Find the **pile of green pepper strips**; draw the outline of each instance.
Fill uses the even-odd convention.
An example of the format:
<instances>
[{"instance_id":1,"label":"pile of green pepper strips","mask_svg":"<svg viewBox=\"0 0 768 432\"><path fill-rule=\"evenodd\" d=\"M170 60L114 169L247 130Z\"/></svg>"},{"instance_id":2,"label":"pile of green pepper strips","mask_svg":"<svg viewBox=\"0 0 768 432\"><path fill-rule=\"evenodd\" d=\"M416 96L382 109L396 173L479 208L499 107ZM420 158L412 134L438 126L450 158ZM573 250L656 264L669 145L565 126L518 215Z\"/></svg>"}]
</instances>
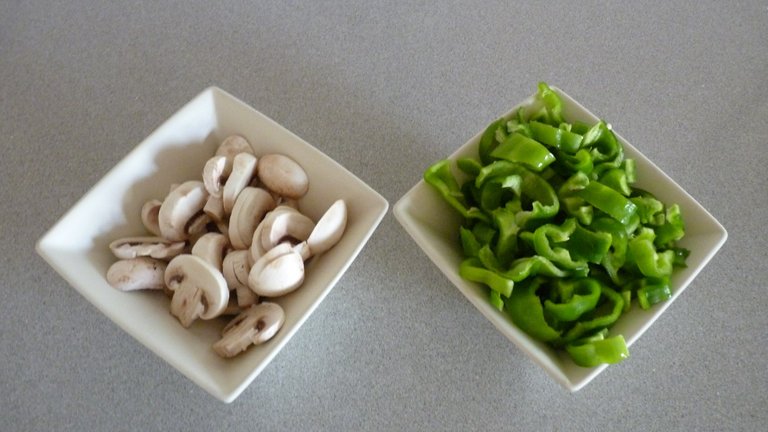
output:
<instances>
[{"instance_id":1,"label":"pile of green pepper strips","mask_svg":"<svg viewBox=\"0 0 768 432\"><path fill-rule=\"evenodd\" d=\"M586 367L619 362L629 355L623 335L608 336L608 330L629 307L634 297L644 310L671 297L670 277L674 267L684 266L689 252L675 243L684 236L684 224L677 204L666 206L648 192L631 186L636 180L634 160L624 158L623 147L607 124L601 121L591 126L580 122L568 123L562 118L562 100L546 83L539 83L537 97L540 107L528 113L522 107L512 119L501 118L489 125L479 141L479 159L461 158L455 162L468 179L459 186L448 160L439 161L426 170L423 177L464 219L459 235L465 257L458 270L464 279L488 285L490 304L509 315L514 323L532 337L567 351L576 364Z\"/></svg>"}]
</instances>

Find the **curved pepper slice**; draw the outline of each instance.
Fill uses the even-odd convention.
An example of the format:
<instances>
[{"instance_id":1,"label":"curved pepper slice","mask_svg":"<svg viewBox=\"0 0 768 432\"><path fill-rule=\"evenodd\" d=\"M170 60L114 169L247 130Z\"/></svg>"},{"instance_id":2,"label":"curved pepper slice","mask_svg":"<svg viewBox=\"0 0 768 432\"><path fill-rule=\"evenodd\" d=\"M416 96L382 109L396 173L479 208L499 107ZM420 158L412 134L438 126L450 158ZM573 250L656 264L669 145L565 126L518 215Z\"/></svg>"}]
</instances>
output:
<instances>
[{"instance_id":1,"label":"curved pepper slice","mask_svg":"<svg viewBox=\"0 0 768 432\"><path fill-rule=\"evenodd\" d=\"M459 267L459 275L463 278L470 281L482 283L486 285L504 297L509 297L513 290L515 282L502 276L495 272L484 267L479 258L469 258L462 261Z\"/></svg>"},{"instance_id":2,"label":"curved pepper slice","mask_svg":"<svg viewBox=\"0 0 768 432\"><path fill-rule=\"evenodd\" d=\"M519 258L511 263L509 270L501 273L506 277L518 282L523 280L529 277L539 275L557 278L567 277L569 273L560 269L553 263L549 260L539 255L535 255L530 257Z\"/></svg>"},{"instance_id":3,"label":"curved pepper slice","mask_svg":"<svg viewBox=\"0 0 768 432\"><path fill-rule=\"evenodd\" d=\"M623 156L622 147L617 140L615 136L608 126L604 121L601 120L587 131L584 135L582 147L592 147L591 154L594 161L603 161L614 160L619 156Z\"/></svg>"},{"instance_id":4,"label":"curved pepper slice","mask_svg":"<svg viewBox=\"0 0 768 432\"><path fill-rule=\"evenodd\" d=\"M655 229L656 237L654 240L654 245L658 247L669 247L684 236L685 232L684 224L680 210L679 205L675 204L668 207L665 214L665 222Z\"/></svg>"},{"instance_id":5,"label":"curved pepper slice","mask_svg":"<svg viewBox=\"0 0 768 432\"><path fill-rule=\"evenodd\" d=\"M520 177L522 181L519 193L531 200L531 210L521 210L517 212L516 221L518 226L525 229L535 221L554 217L559 210L559 201L553 188L546 180L519 164L501 160L485 166L475 180L475 186L482 188L483 184L492 178L516 175Z\"/></svg>"},{"instance_id":6,"label":"curved pepper slice","mask_svg":"<svg viewBox=\"0 0 768 432\"><path fill-rule=\"evenodd\" d=\"M546 342L553 341L560 337L561 332L551 327L546 320L541 302L536 292L544 281L538 277L533 279L528 279L523 282L519 283L505 303L505 309L512 320L518 327L530 336L538 340Z\"/></svg>"},{"instance_id":7,"label":"curved pepper slice","mask_svg":"<svg viewBox=\"0 0 768 432\"><path fill-rule=\"evenodd\" d=\"M628 241L627 233L623 225L619 222L611 218L603 217L594 220L590 226L594 230L609 234L611 237L611 245L609 250L600 263L605 269L611 279L614 283L619 284L620 280L618 273L619 269L625 264Z\"/></svg>"},{"instance_id":8,"label":"curved pepper slice","mask_svg":"<svg viewBox=\"0 0 768 432\"><path fill-rule=\"evenodd\" d=\"M669 277L672 271L675 258L675 252L671 250L667 250L662 252L657 252L654 243L655 234L651 228L641 228L639 234L634 238L629 241L627 258L629 262L635 263L642 274L647 277L660 278Z\"/></svg>"},{"instance_id":9,"label":"curved pepper slice","mask_svg":"<svg viewBox=\"0 0 768 432\"><path fill-rule=\"evenodd\" d=\"M506 265L513 259L517 251L517 236L519 229L516 220L516 212L505 207L494 210L492 213L493 220L499 231L496 246L496 254L501 265Z\"/></svg>"},{"instance_id":10,"label":"curved pepper slice","mask_svg":"<svg viewBox=\"0 0 768 432\"><path fill-rule=\"evenodd\" d=\"M491 157L512 162L518 162L524 164L538 173L555 161L555 157L545 146L538 142L519 133L514 133L509 136L490 153Z\"/></svg>"},{"instance_id":11,"label":"curved pepper slice","mask_svg":"<svg viewBox=\"0 0 768 432\"><path fill-rule=\"evenodd\" d=\"M624 339L622 335L618 335L607 339L598 338L591 340L580 340L566 345L566 350L574 362L578 365L584 367L594 367L604 363L613 364L618 363L630 356Z\"/></svg>"},{"instance_id":12,"label":"curved pepper slice","mask_svg":"<svg viewBox=\"0 0 768 432\"><path fill-rule=\"evenodd\" d=\"M620 193L596 181L591 181L582 190L578 192L579 196L596 208L601 210L613 218L625 225L629 223L632 217L637 211L636 205L631 201Z\"/></svg>"},{"instance_id":13,"label":"curved pepper slice","mask_svg":"<svg viewBox=\"0 0 768 432\"><path fill-rule=\"evenodd\" d=\"M624 304L624 300L623 296L607 286L601 284L601 296L606 298L612 304L608 312L586 321L577 321L575 325L569 330L559 342L564 343L569 343L581 337L585 334L591 331L606 328L617 321L623 311Z\"/></svg>"},{"instance_id":14,"label":"curved pepper slice","mask_svg":"<svg viewBox=\"0 0 768 432\"><path fill-rule=\"evenodd\" d=\"M441 160L428 168L425 172L423 177L426 182L436 189L445 200L464 217L488 222L490 218L477 208L467 208L466 203L466 199L450 169L450 160Z\"/></svg>"},{"instance_id":15,"label":"curved pepper slice","mask_svg":"<svg viewBox=\"0 0 768 432\"><path fill-rule=\"evenodd\" d=\"M550 124L557 125L563 123L562 110L562 102L558 94L543 82L539 82L537 95L544 105L547 115Z\"/></svg>"},{"instance_id":16,"label":"curved pepper slice","mask_svg":"<svg viewBox=\"0 0 768 432\"><path fill-rule=\"evenodd\" d=\"M612 242L612 236L608 233L597 231L592 231L577 223L566 244L567 249L569 250L574 260L585 261L597 264L601 262L609 250Z\"/></svg>"},{"instance_id":17,"label":"curved pepper slice","mask_svg":"<svg viewBox=\"0 0 768 432\"><path fill-rule=\"evenodd\" d=\"M583 314L595 308L601 295L601 285L597 280L590 278L583 278L572 280L557 280L554 284L563 301L560 303L556 303L548 299L544 301L544 311L559 321L575 321Z\"/></svg>"},{"instance_id":18,"label":"curved pepper slice","mask_svg":"<svg viewBox=\"0 0 768 432\"><path fill-rule=\"evenodd\" d=\"M642 309L646 310L656 304L671 298L672 294L668 278L653 280L646 278L641 283L641 287L637 291L638 302Z\"/></svg>"},{"instance_id":19,"label":"curved pepper slice","mask_svg":"<svg viewBox=\"0 0 768 432\"><path fill-rule=\"evenodd\" d=\"M566 269L575 269L582 268L587 266L586 261L575 261L571 255L570 251L566 248L558 246L553 246L553 244L563 244L568 241L576 226L576 219L569 219L560 225L549 224L538 227L533 234L533 245L536 253L544 257Z\"/></svg>"},{"instance_id":20,"label":"curved pepper slice","mask_svg":"<svg viewBox=\"0 0 768 432\"><path fill-rule=\"evenodd\" d=\"M496 139L496 130L503 126L505 120L501 117L489 125L483 133L479 142L478 147L479 158L484 165L492 162L493 160L490 155L494 148L498 145L498 141Z\"/></svg>"},{"instance_id":21,"label":"curved pepper slice","mask_svg":"<svg viewBox=\"0 0 768 432\"><path fill-rule=\"evenodd\" d=\"M579 194L590 182L588 176L584 173L579 171L574 174L565 181L558 190L558 196L564 207L565 213L576 218L584 225L590 225L594 214L593 207L586 202Z\"/></svg>"},{"instance_id":22,"label":"curved pepper slice","mask_svg":"<svg viewBox=\"0 0 768 432\"><path fill-rule=\"evenodd\" d=\"M571 154L575 153L579 150L583 137L580 135L564 129L535 121L531 121L529 125L533 139L544 144L558 149L563 152Z\"/></svg>"}]
</instances>

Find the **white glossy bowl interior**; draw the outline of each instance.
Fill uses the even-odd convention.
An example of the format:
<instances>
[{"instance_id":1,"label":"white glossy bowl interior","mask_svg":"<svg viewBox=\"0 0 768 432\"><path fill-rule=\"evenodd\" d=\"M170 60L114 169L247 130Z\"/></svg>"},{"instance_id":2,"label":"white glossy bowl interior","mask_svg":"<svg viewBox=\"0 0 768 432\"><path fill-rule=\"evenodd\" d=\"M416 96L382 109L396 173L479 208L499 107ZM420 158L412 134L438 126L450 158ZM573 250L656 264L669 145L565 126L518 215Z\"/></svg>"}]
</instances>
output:
<instances>
[{"instance_id":1,"label":"white glossy bowl interior","mask_svg":"<svg viewBox=\"0 0 768 432\"><path fill-rule=\"evenodd\" d=\"M233 401L270 362L334 286L361 250L387 211L388 203L383 197L350 172L321 152L264 115L215 86L205 90L177 112L132 151L103 178L37 242L37 252L79 292L125 331L213 395L225 402ZM284 326L272 340L229 361L218 357L211 348L226 320L198 321L186 330L169 312L169 301L162 294L143 292L123 293L111 288L105 280L106 271L115 260L108 248L109 242L120 237L145 233L139 214L143 202L153 198L163 199L172 183L200 178L205 161L210 158L223 138L234 133L243 135L251 142L257 155L274 152L288 155L301 164L308 174L311 183L307 195L300 200L301 210L316 221L336 199L345 199L348 206L348 225L340 242L326 254L314 258L307 266L305 282L300 289L275 301L283 306L287 317Z\"/></svg>"},{"instance_id":2,"label":"white glossy bowl interior","mask_svg":"<svg viewBox=\"0 0 768 432\"><path fill-rule=\"evenodd\" d=\"M463 280L457 272L463 255L458 238L458 228L461 222L457 213L422 179L397 202L393 209L395 217L441 271L491 323L560 384L571 391L578 391L608 366L585 368L575 365L567 355L533 339L516 327L506 315L492 307L488 301L485 287ZM720 223L695 200L660 169L617 133L617 137L624 146L626 157L636 159L638 182L633 185L650 191L665 203L679 203L686 225L686 237L678 244L691 250L687 268L676 270L672 278L674 292L671 299L644 311L636 305L617 322L610 331L614 334L623 334L630 347L645 331L681 294L725 242L727 233ZM552 88L561 96L564 106L564 118L571 122L578 121L595 124L598 118L558 88ZM453 161L461 157L477 157L477 148L482 130L447 158ZM515 113L519 107L537 105L536 99L533 95L503 115L507 118ZM461 174L452 163L455 176L461 179Z\"/></svg>"}]
</instances>

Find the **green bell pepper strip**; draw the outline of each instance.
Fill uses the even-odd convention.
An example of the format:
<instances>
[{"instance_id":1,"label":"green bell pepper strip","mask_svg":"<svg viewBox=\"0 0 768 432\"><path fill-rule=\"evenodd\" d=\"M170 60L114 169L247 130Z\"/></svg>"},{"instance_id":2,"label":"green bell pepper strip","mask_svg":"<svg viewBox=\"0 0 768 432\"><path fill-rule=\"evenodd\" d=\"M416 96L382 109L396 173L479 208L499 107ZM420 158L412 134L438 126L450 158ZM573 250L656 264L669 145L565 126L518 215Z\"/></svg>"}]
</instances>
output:
<instances>
[{"instance_id":1,"label":"green bell pepper strip","mask_svg":"<svg viewBox=\"0 0 768 432\"><path fill-rule=\"evenodd\" d=\"M636 264L639 270L644 276L654 278L660 278L669 277L671 274L675 257L674 251L668 250L659 253L654 246L654 240L655 236L654 231L650 228L645 227L640 229L639 233L629 241L628 248L627 260L632 263Z\"/></svg>"},{"instance_id":2,"label":"green bell pepper strip","mask_svg":"<svg viewBox=\"0 0 768 432\"><path fill-rule=\"evenodd\" d=\"M558 289L558 291L568 291L568 295L561 295L563 302L556 303L549 299L545 300L543 305L545 313L553 317L557 320L566 322L575 321L586 312L595 309L601 294L600 283L596 280L589 277L585 278L570 280L557 280L554 284Z\"/></svg>"},{"instance_id":3,"label":"green bell pepper strip","mask_svg":"<svg viewBox=\"0 0 768 432\"><path fill-rule=\"evenodd\" d=\"M496 139L496 130L500 128L504 123L504 119L500 118L490 124L483 133L478 144L478 151L480 160L485 166L493 161L490 155L494 148L498 145L498 141Z\"/></svg>"},{"instance_id":4,"label":"green bell pepper strip","mask_svg":"<svg viewBox=\"0 0 768 432\"><path fill-rule=\"evenodd\" d=\"M491 152L491 157L498 159L525 164L529 168L535 171L539 172L555 161L555 157L545 146L538 142L519 133L514 133L508 137Z\"/></svg>"},{"instance_id":5,"label":"green bell pepper strip","mask_svg":"<svg viewBox=\"0 0 768 432\"><path fill-rule=\"evenodd\" d=\"M629 185L627 174L622 168L611 168L602 174L599 180L601 183L615 190L623 195L628 197L631 193L631 189Z\"/></svg>"},{"instance_id":6,"label":"green bell pepper strip","mask_svg":"<svg viewBox=\"0 0 768 432\"><path fill-rule=\"evenodd\" d=\"M459 228L460 232L460 238L463 252L465 257L476 257L479 251L482 246L472 231L462 226Z\"/></svg>"},{"instance_id":7,"label":"green bell pepper strip","mask_svg":"<svg viewBox=\"0 0 768 432\"><path fill-rule=\"evenodd\" d=\"M515 282L509 279L503 277L496 272L485 268L479 259L474 258L468 258L462 261L459 267L459 275L465 280L482 283L486 285L493 290L499 292L500 296L509 297L513 290Z\"/></svg>"},{"instance_id":8,"label":"green bell pepper strip","mask_svg":"<svg viewBox=\"0 0 768 432\"><path fill-rule=\"evenodd\" d=\"M601 120L583 135L582 147L591 147L591 154L594 161L603 161L614 160L618 156L623 155L622 147L611 130L605 122Z\"/></svg>"},{"instance_id":9,"label":"green bell pepper strip","mask_svg":"<svg viewBox=\"0 0 768 432\"><path fill-rule=\"evenodd\" d=\"M629 357L629 354L624 337L620 334L609 338L594 340L579 340L565 346L566 350L576 365L583 367L594 367L604 363L613 364L618 363Z\"/></svg>"},{"instance_id":10,"label":"green bell pepper strip","mask_svg":"<svg viewBox=\"0 0 768 432\"><path fill-rule=\"evenodd\" d=\"M577 223L575 219L568 219L562 225L549 224L543 225L537 228L533 234L533 245L536 253L565 269L576 269L586 267L587 265L586 261L582 261L574 260L569 249L552 244L561 244L565 245L576 228Z\"/></svg>"},{"instance_id":11,"label":"green bell pepper strip","mask_svg":"<svg viewBox=\"0 0 768 432\"><path fill-rule=\"evenodd\" d=\"M520 258L511 263L508 270L502 273L502 275L514 281L519 282L530 277L539 275L554 278L562 278L567 276L571 273L562 270L549 260L538 255L528 257Z\"/></svg>"},{"instance_id":12,"label":"green bell pepper strip","mask_svg":"<svg viewBox=\"0 0 768 432\"><path fill-rule=\"evenodd\" d=\"M491 244L497 234L497 230L493 226L488 223L481 222L473 225L472 229L472 233L481 245Z\"/></svg>"},{"instance_id":13,"label":"green bell pepper strip","mask_svg":"<svg viewBox=\"0 0 768 432\"><path fill-rule=\"evenodd\" d=\"M536 292L544 281L540 278L533 278L520 282L509 297L505 302L505 310L515 324L527 334L535 339L546 342L557 340L560 337L561 331L555 329L549 325L545 318L542 304L539 297Z\"/></svg>"},{"instance_id":14,"label":"green bell pepper strip","mask_svg":"<svg viewBox=\"0 0 768 432\"><path fill-rule=\"evenodd\" d=\"M475 158L470 158L466 157L457 159L456 163L458 168L463 172L473 178L478 175L483 165Z\"/></svg>"},{"instance_id":15,"label":"green bell pepper strip","mask_svg":"<svg viewBox=\"0 0 768 432\"><path fill-rule=\"evenodd\" d=\"M480 207L487 212L491 212L500 206L502 198L504 194L504 190L511 190L517 196L521 196L522 178L518 175L513 174L504 177L500 176L492 178L484 182L480 192Z\"/></svg>"},{"instance_id":16,"label":"green bell pepper strip","mask_svg":"<svg viewBox=\"0 0 768 432\"><path fill-rule=\"evenodd\" d=\"M490 290L489 295L489 300L492 306L496 309L503 312L504 302L499 292L494 290Z\"/></svg>"},{"instance_id":17,"label":"green bell pepper strip","mask_svg":"<svg viewBox=\"0 0 768 432\"><path fill-rule=\"evenodd\" d=\"M520 229L517 224L516 219L516 212L503 207L497 209L492 212L492 217L495 224L498 229L498 237L496 243L496 255L501 265L506 265L513 260L518 249L517 244L517 235Z\"/></svg>"},{"instance_id":18,"label":"green bell pepper strip","mask_svg":"<svg viewBox=\"0 0 768 432\"><path fill-rule=\"evenodd\" d=\"M591 181L577 194L588 203L625 225L629 223L631 218L637 211L637 206L631 201L616 191L596 181Z\"/></svg>"},{"instance_id":19,"label":"green bell pepper strip","mask_svg":"<svg viewBox=\"0 0 768 432\"><path fill-rule=\"evenodd\" d=\"M629 199L636 205L640 219L641 224L651 224L656 225L662 222L664 206L662 202L651 196L636 196Z\"/></svg>"},{"instance_id":20,"label":"green bell pepper strip","mask_svg":"<svg viewBox=\"0 0 768 432\"><path fill-rule=\"evenodd\" d=\"M674 247L670 249L674 252L673 266L678 267L687 267L686 261L691 251L685 248L678 247Z\"/></svg>"},{"instance_id":21,"label":"green bell pepper strip","mask_svg":"<svg viewBox=\"0 0 768 432\"><path fill-rule=\"evenodd\" d=\"M636 169L636 163L634 159L625 159L622 163L621 167L624 171L626 175L627 183L631 184L635 183L637 178Z\"/></svg>"},{"instance_id":22,"label":"green bell pepper strip","mask_svg":"<svg viewBox=\"0 0 768 432\"><path fill-rule=\"evenodd\" d=\"M673 204L666 209L665 216L665 222L661 225L655 228L656 237L654 241L654 246L661 248L665 248L673 246L675 242L681 239L685 233L684 223L680 211L679 205Z\"/></svg>"},{"instance_id":23,"label":"green bell pepper strip","mask_svg":"<svg viewBox=\"0 0 768 432\"><path fill-rule=\"evenodd\" d=\"M506 129L508 134L519 133L527 137L532 137L532 135L528 121L525 119L524 108L519 108L516 113L516 117L506 123ZM498 141L501 142L502 140Z\"/></svg>"},{"instance_id":24,"label":"green bell pepper strip","mask_svg":"<svg viewBox=\"0 0 768 432\"><path fill-rule=\"evenodd\" d=\"M555 127L547 124L535 121L531 121L529 125L533 139L541 143L555 148L565 153L574 154L579 150L583 138L580 134L573 133L559 127Z\"/></svg>"},{"instance_id":25,"label":"green bell pepper strip","mask_svg":"<svg viewBox=\"0 0 768 432\"><path fill-rule=\"evenodd\" d=\"M583 136L584 135L591 129L591 126L588 124L577 120L570 124L570 131L579 134Z\"/></svg>"},{"instance_id":26,"label":"green bell pepper strip","mask_svg":"<svg viewBox=\"0 0 768 432\"><path fill-rule=\"evenodd\" d=\"M467 211L464 194L462 193L456 180L451 171L449 160L441 160L428 168L423 175L425 181L436 189L445 200L463 216L467 217Z\"/></svg>"},{"instance_id":27,"label":"green bell pepper strip","mask_svg":"<svg viewBox=\"0 0 768 432\"><path fill-rule=\"evenodd\" d=\"M624 304L624 300L623 296L614 290L606 286L601 284L601 298L605 297L611 305L607 313L599 315L592 319L581 321L577 321L558 342L559 344L566 343L570 343L580 338L584 335L591 331L606 328L615 323L623 312ZM596 311L601 308L597 308Z\"/></svg>"},{"instance_id":28,"label":"green bell pepper strip","mask_svg":"<svg viewBox=\"0 0 768 432\"><path fill-rule=\"evenodd\" d=\"M575 217L581 223L585 225L590 225L592 221L594 212L593 207L586 202L579 194L590 182L588 176L582 172L576 172L563 183L558 191L558 197L563 206L564 210L567 215Z\"/></svg>"},{"instance_id":29,"label":"green bell pepper strip","mask_svg":"<svg viewBox=\"0 0 768 432\"><path fill-rule=\"evenodd\" d=\"M656 304L669 299L672 295L671 289L668 278L653 280L647 278L642 280L641 287L637 291L637 296L638 302L642 309L646 310Z\"/></svg>"},{"instance_id":30,"label":"green bell pepper strip","mask_svg":"<svg viewBox=\"0 0 768 432\"><path fill-rule=\"evenodd\" d=\"M547 112L550 124L557 126L564 122L562 115L562 102L558 94L543 82L539 82L537 96L542 102Z\"/></svg>"},{"instance_id":31,"label":"green bell pepper strip","mask_svg":"<svg viewBox=\"0 0 768 432\"><path fill-rule=\"evenodd\" d=\"M598 231L593 231L588 229L577 223L567 242L565 244L573 259L579 261L584 261L599 264L608 252L612 242L612 238L611 234Z\"/></svg>"},{"instance_id":32,"label":"green bell pepper strip","mask_svg":"<svg viewBox=\"0 0 768 432\"><path fill-rule=\"evenodd\" d=\"M611 243L610 248L600 263L605 269L612 282L619 285L621 281L618 272L625 265L628 242L628 236L624 226L619 222L611 218L603 217L594 220L590 226L591 229L611 235Z\"/></svg>"},{"instance_id":33,"label":"green bell pepper strip","mask_svg":"<svg viewBox=\"0 0 768 432\"><path fill-rule=\"evenodd\" d=\"M592 157L589 151L585 149L580 149L572 155L562 152L558 153L556 157L564 169L565 167L565 172L573 172L577 171L586 174L590 174L594 168Z\"/></svg>"},{"instance_id":34,"label":"green bell pepper strip","mask_svg":"<svg viewBox=\"0 0 768 432\"><path fill-rule=\"evenodd\" d=\"M555 216L559 210L559 201L553 188L546 180L519 164L501 160L485 166L475 180L476 187L480 187L491 178L518 175L522 180L520 193L531 200L531 209L518 211L516 217L517 225L525 230L538 221L549 219Z\"/></svg>"}]
</instances>

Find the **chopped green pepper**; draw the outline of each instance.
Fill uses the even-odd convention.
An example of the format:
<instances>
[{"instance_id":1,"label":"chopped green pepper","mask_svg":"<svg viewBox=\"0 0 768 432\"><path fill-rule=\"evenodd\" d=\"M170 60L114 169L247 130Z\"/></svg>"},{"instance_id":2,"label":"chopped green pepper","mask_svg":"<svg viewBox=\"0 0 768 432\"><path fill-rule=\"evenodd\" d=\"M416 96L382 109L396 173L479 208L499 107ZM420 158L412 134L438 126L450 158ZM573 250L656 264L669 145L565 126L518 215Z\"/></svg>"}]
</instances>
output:
<instances>
[{"instance_id":1,"label":"chopped green pepper","mask_svg":"<svg viewBox=\"0 0 768 432\"><path fill-rule=\"evenodd\" d=\"M522 330L534 338L545 342L557 340L560 336L561 332L555 329L548 324L544 316L544 311L540 300L536 292L544 281L540 278L535 278L531 279L527 279L523 282L519 283L505 303L505 307L506 311L514 323Z\"/></svg>"},{"instance_id":2,"label":"chopped green pepper","mask_svg":"<svg viewBox=\"0 0 768 432\"><path fill-rule=\"evenodd\" d=\"M613 364L618 363L630 356L623 335L618 335L607 339L587 340L579 340L565 346L566 350L577 365L584 367L593 367L604 363Z\"/></svg>"},{"instance_id":3,"label":"chopped green pepper","mask_svg":"<svg viewBox=\"0 0 768 432\"><path fill-rule=\"evenodd\" d=\"M519 133L514 133L508 137L491 152L491 157L508 161L523 163L529 168L539 172L555 161L554 155L547 150L545 146L538 142Z\"/></svg>"}]
</instances>

